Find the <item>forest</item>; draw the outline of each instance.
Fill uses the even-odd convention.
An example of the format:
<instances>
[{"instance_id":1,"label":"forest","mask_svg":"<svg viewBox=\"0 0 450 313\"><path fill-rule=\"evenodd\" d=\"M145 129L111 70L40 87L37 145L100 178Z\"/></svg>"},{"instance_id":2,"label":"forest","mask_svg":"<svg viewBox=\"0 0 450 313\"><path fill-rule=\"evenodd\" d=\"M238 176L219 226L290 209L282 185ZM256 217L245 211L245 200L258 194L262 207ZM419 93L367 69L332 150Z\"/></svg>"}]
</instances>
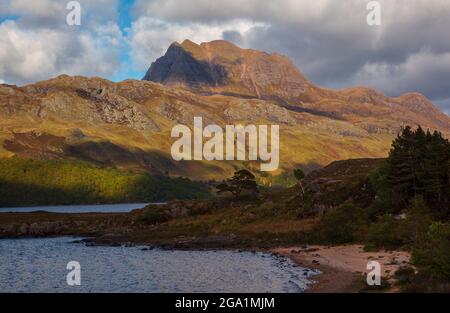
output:
<instances>
[{"instance_id":1,"label":"forest","mask_svg":"<svg viewBox=\"0 0 450 313\"><path fill-rule=\"evenodd\" d=\"M2 158L0 162L0 207L19 206L86 204L120 203L135 202L159 202L176 199L183 199L204 198L209 196L209 187L202 182L194 182L186 178L171 178L164 176L154 176L147 173L137 173L106 167L99 167L86 162L62 160L36 160L16 158Z\"/></svg>"}]
</instances>

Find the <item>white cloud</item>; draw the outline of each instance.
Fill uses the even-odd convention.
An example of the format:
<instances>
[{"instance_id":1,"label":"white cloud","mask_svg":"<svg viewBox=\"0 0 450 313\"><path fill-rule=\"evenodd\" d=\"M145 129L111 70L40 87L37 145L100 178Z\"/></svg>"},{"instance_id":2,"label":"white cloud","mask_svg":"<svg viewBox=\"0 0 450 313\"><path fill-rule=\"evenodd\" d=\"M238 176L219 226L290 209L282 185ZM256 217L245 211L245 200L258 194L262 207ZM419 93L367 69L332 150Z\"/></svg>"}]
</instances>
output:
<instances>
[{"instance_id":1,"label":"white cloud","mask_svg":"<svg viewBox=\"0 0 450 313\"><path fill-rule=\"evenodd\" d=\"M82 26L74 29L67 26L65 22L67 0L2 0L0 4L1 14L20 17L14 21L7 21L0 24L0 77L8 83L21 84L47 78L61 73L104 76L109 77L121 69L124 54L129 53L136 70L144 73L150 63L165 52L171 42L190 39L198 43L223 38L233 41L242 46L266 51L283 53L291 57L305 75L317 84L329 87L340 87L354 85L369 85L393 95L406 91L421 91L445 108L450 98L450 89L445 85L450 75L449 55L450 51L450 2L446 0L380 0L382 7L382 27L369 27L366 23L366 5L368 0L348 0L344 1L328 0L229 0L225 1L207 0L136 0L134 8L134 20L128 34L124 36L118 26L117 0L79 0L82 6Z\"/></svg>"},{"instance_id":2,"label":"white cloud","mask_svg":"<svg viewBox=\"0 0 450 313\"><path fill-rule=\"evenodd\" d=\"M223 21L233 19L247 19L277 23L295 23L293 24L309 23L319 20L323 20L324 16L341 13L349 9L365 8L365 2L354 0L347 1L323 0L310 1L308 0L245 0L247 1L237 0L218 1L212 0L196 0L195 2L182 0L137 0L136 7L136 14L144 16L156 16L169 21L185 21L204 22ZM345 21L352 17L347 14Z\"/></svg>"},{"instance_id":3,"label":"white cloud","mask_svg":"<svg viewBox=\"0 0 450 313\"><path fill-rule=\"evenodd\" d=\"M66 17L69 12L65 7L70 0L3 0L0 4L0 12L5 15L11 15L20 17L19 21L22 26L42 28L61 28L66 26ZM85 30L99 24L106 23L117 19L117 13L116 9L118 4L118 0L76 0L81 4L82 20L82 25Z\"/></svg>"},{"instance_id":4,"label":"white cloud","mask_svg":"<svg viewBox=\"0 0 450 313\"><path fill-rule=\"evenodd\" d=\"M422 50L417 53L411 54L404 62L393 65L383 62L366 63L355 75L352 79L353 83L357 82L376 85L390 93L405 92L412 89L414 91L431 90L438 91L439 89L447 87L450 80L450 52L442 53L437 53L427 50ZM438 76L440 80L431 79Z\"/></svg>"},{"instance_id":5,"label":"white cloud","mask_svg":"<svg viewBox=\"0 0 450 313\"><path fill-rule=\"evenodd\" d=\"M191 23L187 24L181 23L170 23L154 18L142 17L132 24L130 35L130 43L131 51L136 68L141 69L145 69L157 58L163 55L171 43L175 41L181 42L185 39L189 39L195 42L199 43L223 38L224 32L237 32L243 36L256 27L264 27L264 23L259 23L243 20L235 20L211 25L203 23Z\"/></svg>"},{"instance_id":6,"label":"white cloud","mask_svg":"<svg viewBox=\"0 0 450 313\"><path fill-rule=\"evenodd\" d=\"M13 20L7 20L0 24L0 76L8 83L21 85L49 78L61 74L110 77L121 68L119 55L124 48L124 39L122 33L117 24L116 0L100 0L94 1L80 0L82 11L82 25L78 27L67 26L66 19L67 12L66 7L67 1L53 0L15 0L0 3L0 9L4 14L19 17Z\"/></svg>"},{"instance_id":7,"label":"white cloud","mask_svg":"<svg viewBox=\"0 0 450 313\"><path fill-rule=\"evenodd\" d=\"M60 13L64 12L65 7L65 3L60 1L44 0L15 0L13 1L6 1L1 4L0 7L4 13L9 14L16 14L39 17L51 18Z\"/></svg>"},{"instance_id":8,"label":"white cloud","mask_svg":"<svg viewBox=\"0 0 450 313\"><path fill-rule=\"evenodd\" d=\"M191 31L197 25L213 29L221 25L232 24L234 19L251 23L262 23L266 27L252 27L244 33L236 32L228 32L230 39L243 42L245 46L269 52L280 52L291 57L303 73L314 82L322 86L333 87L367 84L393 95L397 95L405 91L420 91L432 99L446 99L450 97L450 89L444 85L450 75L447 56L450 52L450 38L447 33L450 28L450 2L446 0L395 0L380 0L382 11L382 25L378 27L369 27L366 22L367 11L366 6L368 1L358 0L337 1L333 0L245 0L229 0L225 1L205 0L188 1L184 0L137 0L135 10L137 17L143 19L158 19L164 27L163 37L168 36L190 38L202 38L193 41L206 41L211 37L201 31ZM140 63L147 57L147 64L167 48L168 42L161 40L155 40L150 44L152 49L139 55ZM146 32L145 28L136 28L135 38L143 38L138 42L144 43L146 35L141 37L139 31ZM135 44L133 51L140 48ZM222 31L218 38L225 36Z\"/></svg>"},{"instance_id":9,"label":"white cloud","mask_svg":"<svg viewBox=\"0 0 450 313\"><path fill-rule=\"evenodd\" d=\"M9 84L23 84L45 79L61 74L94 76L109 76L119 69L118 55L118 48L115 40L117 36L113 29L102 29L97 33L72 31L40 29L29 30L21 28L15 21L8 21L0 24L0 76L5 78Z\"/></svg>"},{"instance_id":10,"label":"white cloud","mask_svg":"<svg viewBox=\"0 0 450 313\"><path fill-rule=\"evenodd\" d=\"M245 0L229 0L225 1L205 0L188 1L184 0L137 0L135 10L137 16L151 19L156 18L164 23L167 36L171 36L173 26L175 33L181 24L188 28L193 25L203 25L207 27L230 23L234 20L243 20L263 23L269 27L247 32L243 39L255 48L281 52L287 54L297 62L301 69L318 81L327 83L327 79L336 80L335 74L341 80L343 75L352 75L369 60L403 62L411 53L415 53L426 47L440 51L450 51L450 39L447 34L450 24L450 3L446 0L416 0L412 2L408 0L380 0L382 7L382 27L369 27L366 22L367 11L366 7L367 1L357 0L336 1L332 0ZM184 37L188 38L189 32Z\"/></svg>"}]
</instances>

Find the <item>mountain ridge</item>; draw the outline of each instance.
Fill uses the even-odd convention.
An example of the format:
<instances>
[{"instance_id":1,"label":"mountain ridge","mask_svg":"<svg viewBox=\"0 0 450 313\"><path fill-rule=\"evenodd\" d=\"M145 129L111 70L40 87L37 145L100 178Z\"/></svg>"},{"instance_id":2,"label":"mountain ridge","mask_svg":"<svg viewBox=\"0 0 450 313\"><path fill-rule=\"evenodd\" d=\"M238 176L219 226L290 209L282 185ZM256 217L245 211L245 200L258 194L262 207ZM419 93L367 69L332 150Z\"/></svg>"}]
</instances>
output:
<instances>
[{"instance_id":1,"label":"mountain ridge","mask_svg":"<svg viewBox=\"0 0 450 313\"><path fill-rule=\"evenodd\" d=\"M393 98L367 87L357 87L335 90L316 87L302 76L296 76L299 83L304 83L307 89L301 96L301 101L294 97L282 98L292 85L278 89L271 89L266 86L278 87L269 80L260 91L266 95L260 97L239 80L232 81L232 85L204 86L205 82L210 82L210 76L191 87L175 80L165 84L143 80L127 80L115 83L103 78L62 75L55 78L20 87L0 84L0 157L21 157L39 159L79 159L97 164L153 173L160 175L180 176L203 180L219 180L231 175L236 169L245 166L258 172L259 165L254 162L189 161L175 162L170 155L172 140L170 134L172 127L178 124L192 125L194 116L201 116L205 124L227 125L232 124L280 124L280 170L258 178L262 183L271 184L292 180L291 168L301 167L308 171L328 164L333 161L354 158L377 158L387 156L391 142L402 126L409 125L440 130L445 136L450 137L450 118L441 112L425 97L417 93L409 93ZM224 56L230 60L237 60L238 47L231 47ZM265 62L273 56L266 53L251 51ZM256 81L262 81L278 71L263 71L261 76ZM218 42L219 46L209 47L213 57L223 42ZM245 60L254 67L259 61ZM287 63L270 67L284 68ZM236 64L225 64L232 70ZM249 72L260 75L250 67ZM204 49L194 53L203 54ZM219 58L219 65L225 62ZM290 74L298 71L291 69ZM200 49L194 46L189 49Z\"/></svg>"},{"instance_id":2,"label":"mountain ridge","mask_svg":"<svg viewBox=\"0 0 450 313\"><path fill-rule=\"evenodd\" d=\"M306 79L287 57L276 54L270 54L250 49L242 49L226 41L221 40L197 45L191 41L185 41L181 44L173 43L168 49L165 55L154 62L143 79L158 82L171 86L184 86L197 91L236 95L261 98L265 99L274 96L285 98L290 94L294 96L300 95L310 83ZM276 80L273 79L276 74Z\"/></svg>"},{"instance_id":3,"label":"mountain ridge","mask_svg":"<svg viewBox=\"0 0 450 313\"><path fill-rule=\"evenodd\" d=\"M189 40L185 40L181 44L177 42L172 43L165 55L153 62L143 79L160 83L168 86L183 87L197 93L231 95L239 97L255 98L274 101L283 106L296 106L305 108L305 104L315 103L330 99L337 99L346 100L347 93L351 94L347 100L367 101L373 103L384 102L388 99L404 99L409 108L424 113L431 114L442 123L446 119L439 115L445 115L430 101L422 94L415 92L410 92L394 97L388 97L373 88L365 87L352 87L339 90L319 87L310 82L301 72L288 57L275 53L270 54L252 49L241 49L236 45L224 40L218 40L197 44ZM172 54L177 51L176 57Z\"/></svg>"}]
</instances>

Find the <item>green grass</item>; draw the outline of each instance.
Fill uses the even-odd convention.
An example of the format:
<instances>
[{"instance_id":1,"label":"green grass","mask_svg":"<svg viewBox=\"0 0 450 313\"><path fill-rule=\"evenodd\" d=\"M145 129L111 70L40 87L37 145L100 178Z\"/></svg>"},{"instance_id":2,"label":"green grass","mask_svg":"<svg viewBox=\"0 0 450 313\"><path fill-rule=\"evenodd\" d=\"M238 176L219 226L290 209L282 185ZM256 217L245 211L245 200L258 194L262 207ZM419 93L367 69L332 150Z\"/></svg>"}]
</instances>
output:
<instances>
[{"instance_id":1,"label":"green grass","mask_svg":"<svg viewBox=\"0 0 450 313\"><path fill-rule=\"evenodd\" d=\"M15 158L0 159L0 206L17 206L77 204L106 203L147 202L165 201L175 199L183 199L204 198L209 196L209 189L204 183L194 182L184 178L170 178L162 176L154 176L144 173L137 173L110 168L96 166L85 162L58 160L34 160Z\"/></svg>"}]
</instances>

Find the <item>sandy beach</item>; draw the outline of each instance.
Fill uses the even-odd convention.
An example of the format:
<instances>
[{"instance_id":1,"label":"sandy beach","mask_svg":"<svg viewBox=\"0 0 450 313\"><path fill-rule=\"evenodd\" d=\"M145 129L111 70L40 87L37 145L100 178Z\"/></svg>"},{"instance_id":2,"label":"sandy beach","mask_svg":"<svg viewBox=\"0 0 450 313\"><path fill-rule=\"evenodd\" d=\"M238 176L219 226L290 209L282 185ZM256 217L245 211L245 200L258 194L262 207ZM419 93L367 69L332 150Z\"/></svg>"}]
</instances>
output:
<instances>
[{"instance_id":1,"label":"sandy beach","mask_svg":"<svg viewBox=\"0 0 450 313\"><path fill-rule=\"evenodd\" d=\"M403 265L409 265L411 256L408 252L400 251L387 251L365 252L362 245L330 246L306 246L300 247L278 248L271 251L275 253L290 258L299 265L305 267L321 270L321 274L314 277L315 284L306 292L319 293L326 293L343 292L348 293L357 292L364 288L365 276L367 272L366 268L368 261L378 261L381 266L381 275L391 283L395 281L394 274L399 267ZM389 289L388 292L396 291L393 289Z\"/></svg>"}]
</instances>

